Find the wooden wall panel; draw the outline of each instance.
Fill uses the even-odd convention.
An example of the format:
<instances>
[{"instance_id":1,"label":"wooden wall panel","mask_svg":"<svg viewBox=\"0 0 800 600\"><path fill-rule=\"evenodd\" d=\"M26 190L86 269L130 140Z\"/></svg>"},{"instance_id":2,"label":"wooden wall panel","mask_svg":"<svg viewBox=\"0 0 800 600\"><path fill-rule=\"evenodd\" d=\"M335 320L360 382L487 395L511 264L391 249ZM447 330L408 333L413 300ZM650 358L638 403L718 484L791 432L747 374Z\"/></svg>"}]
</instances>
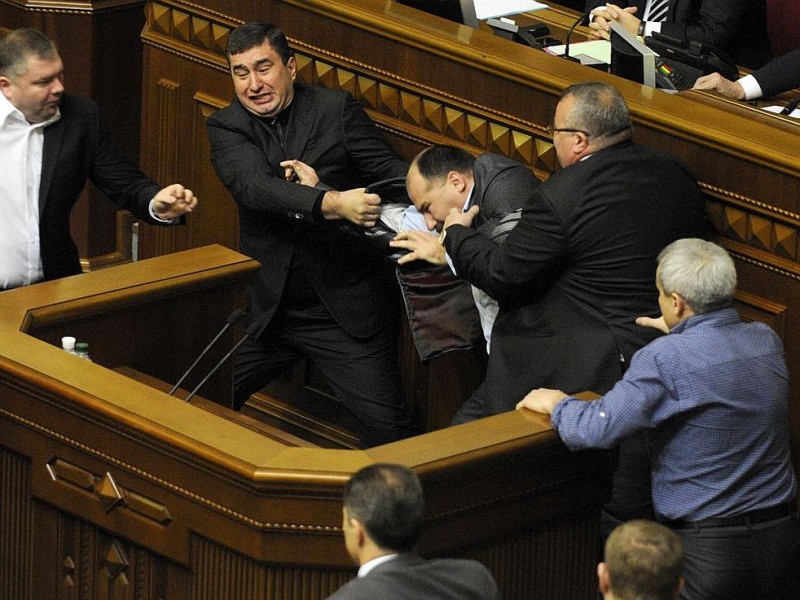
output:
<instances>
[{"instance_id":1,"label":"wooden wall panel","mask_svg":"<svg viewBox=\"0 0 800 600\"><path fill-rule=\"evenodd\" d=\"M32 562L34 545L33 530L33 513L31 504L30 461L24 457L0 445L0 524L0 597L24 600L31 598L34 571Z\"/></svg>"}]
</instances>

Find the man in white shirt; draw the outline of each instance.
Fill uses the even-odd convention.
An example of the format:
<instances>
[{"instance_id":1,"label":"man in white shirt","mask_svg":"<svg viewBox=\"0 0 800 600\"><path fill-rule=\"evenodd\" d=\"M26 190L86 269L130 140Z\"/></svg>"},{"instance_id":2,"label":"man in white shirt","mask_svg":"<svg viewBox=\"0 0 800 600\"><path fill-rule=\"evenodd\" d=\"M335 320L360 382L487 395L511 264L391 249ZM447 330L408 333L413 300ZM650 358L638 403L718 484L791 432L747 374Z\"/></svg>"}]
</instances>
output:
<instances>
[{"instance_id":1,"label":"man in white shirt","mask_svg":"<svg viewBox=\"0 0 800 600\"><path fill-rule=\"evenodd\" d=\"M94 103L65 93L63 63L53 42L35 29L17 29L0 37L0 161L4 172L0 182L0 202L5 216L0 222L0 291L81 272L78 253L69 231L69 215L88 178L117 204L150 224L170 224L196 207L197 200L191 191L178 183L161 189L118 151L101 123Z\"/></svg>"}]
</instances>

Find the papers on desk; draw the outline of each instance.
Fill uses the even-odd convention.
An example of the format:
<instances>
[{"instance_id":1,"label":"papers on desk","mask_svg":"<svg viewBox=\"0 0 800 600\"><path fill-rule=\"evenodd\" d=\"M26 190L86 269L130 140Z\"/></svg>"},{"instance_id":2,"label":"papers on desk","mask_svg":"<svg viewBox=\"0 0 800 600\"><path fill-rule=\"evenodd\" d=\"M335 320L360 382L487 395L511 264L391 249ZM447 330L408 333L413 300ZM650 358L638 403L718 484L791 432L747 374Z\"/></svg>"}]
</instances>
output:
<instances>
[{"instance_id":1,"label":"papers on desk","mask_svg":"<svg viewBox=\"0 0 800 600\"><path fill-rule=\"evenodd\" d=\"M609 41L605 40L593 40L589 41L571 43L569 48L570 56L575 57L582 54L607 64L611 63L611 45ZM565 45L554 45L544 48L548 53L560 56L564 54Z\"/></svg>"},{"instance_id":2,"label":"papers on desk","mask_svg":"<svg viewBox=\"0 0 800 600\"><path fill-rule=\"evenodd\" d=\"M474 5L477 19L481 20L525 12L548 8L548 5L531 0L474 0Z\"/></svg>"},{"instance_id":3,"label":"papers on desk","mask_svg":"<svg viewBox=\"0 0 800 600\"><path fill-rule=\"evenodd\" d=\"M781 114L785 107L781 106L767 106L762 108L763 110L777 114ZM795 118L800 118L800 108L799 108L792 111L789 115L784 115Z\"/></svg>"}]
</instances>

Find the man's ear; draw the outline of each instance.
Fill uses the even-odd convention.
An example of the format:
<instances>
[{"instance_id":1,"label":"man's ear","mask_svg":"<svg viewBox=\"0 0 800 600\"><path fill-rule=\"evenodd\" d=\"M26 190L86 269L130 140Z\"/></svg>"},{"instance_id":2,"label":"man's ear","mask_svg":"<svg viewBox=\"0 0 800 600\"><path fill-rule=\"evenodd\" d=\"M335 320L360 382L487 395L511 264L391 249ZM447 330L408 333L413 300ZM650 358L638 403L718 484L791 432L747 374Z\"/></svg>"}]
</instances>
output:
<instances>
[{"instance_id":1,"label":"man's ear","mask_svg":"<svg viewBox=\"0 0 800 600\"><path fill-rule=\"evenodd\" d=\"M0 92L9 99L9 94L8 90L12 84L11 80L5 76L0 76Z\"/></svg>"},{"instance_id":2,"label":"man's ear","mask_svg":"<svg viewBox=\"0 0 800 600\"><path fill-rule=\"evenodd\" d=\"M610 579L607 566L604 562L600 562L597 567L598 583L599 591L604 595L608 593L610 589Z\"/></svg>"},{"instance_id":3,"label":"man's ear","mask_svg":"<svg viewBox=\"0 0 800 600\"><path fill-rule=\"evenodd\" d=\"M362 522L354 517L350 517L353 530L353 536L359 548L364 546L367 538L366 534L366 530Z\"/></svg>"},{"instance_id":4,"label":"man's ear","mask_svg":"<svg viewBox=\"0 0 800 600\"><path fill-rule=\"evenodd\" d=\"M466 190L467 186L467 182L466 178L462 174L457 171L450 171L447 175L447 180L450 185L454 187L457 192L462 193Z\"/></svg>"},{"instance_id":5,"label":"man's ear","mask_svg":"<svg viewBox=\"0 0 800 600\"><path fill-rule=\"evenodd\" d=\"M674 292L670 294L672 309L675 315L678 319L682 319L686 314L687 308L688 310L688 305L685 300L682 296Z\"/></svg>"}]
</instances>

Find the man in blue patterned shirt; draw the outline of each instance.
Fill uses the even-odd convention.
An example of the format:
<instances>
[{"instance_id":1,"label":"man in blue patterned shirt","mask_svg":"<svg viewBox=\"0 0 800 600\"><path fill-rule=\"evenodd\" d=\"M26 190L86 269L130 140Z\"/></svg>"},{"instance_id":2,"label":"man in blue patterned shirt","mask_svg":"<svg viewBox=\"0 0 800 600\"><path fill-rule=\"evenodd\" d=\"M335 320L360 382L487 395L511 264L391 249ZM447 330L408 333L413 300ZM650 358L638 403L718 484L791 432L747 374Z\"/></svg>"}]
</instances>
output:
<instances>
[{"instance_id":1,"label":"man in blue patterned shirt","mask_svg":"<svg viewBox=\"0 0 800 600\"><path fill-rule=\"evenodd\" d=\"M796 600L800 591L800 525L796 504L797 483L791 466L788 409L788 376L782 345L777 335L765 324L743 322L732 306L737 274L732 260L722 247L699 239L679 239L660 253L656 277L661 318L639 317L636 323L669 332L636 352L622 380L598 401L584 402L556 390L538 389L529 393L517 406L551 414L553 426L570 449L607 448L640 431L649 431L654 507L661 521L677 531L686 548L684 599Z\"/></svg>"}]
</instances>

